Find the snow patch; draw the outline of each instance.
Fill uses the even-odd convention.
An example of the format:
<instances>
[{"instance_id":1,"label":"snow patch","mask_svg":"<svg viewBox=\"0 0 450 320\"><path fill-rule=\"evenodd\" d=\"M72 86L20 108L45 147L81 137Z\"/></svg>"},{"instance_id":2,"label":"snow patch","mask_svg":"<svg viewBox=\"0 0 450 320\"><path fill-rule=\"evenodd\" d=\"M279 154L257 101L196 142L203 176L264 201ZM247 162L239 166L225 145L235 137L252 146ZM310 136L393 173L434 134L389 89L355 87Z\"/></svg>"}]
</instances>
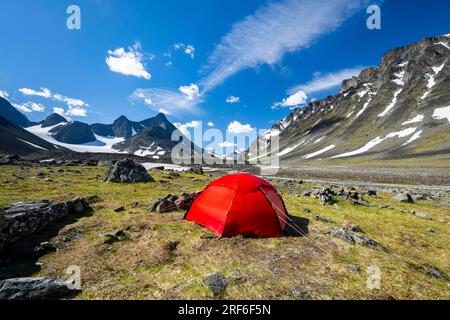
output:
<instances>
[{"instance_id":1,"label":"snow patch","mask_svg":"<svg viewBox=\"0 0 450 320\"><path fill-rule=\"evenodd\" d=\"M292 147L287 148L276 155L279 156L283 156L288 154L294 150L299 147L303 144L304 144L305 140L302 140L300 143ZM251 158L250 160L252 160Z\"/></svg>"},{"instance_id":2,"label":"snow patch","mask_svg":"<svg viewBox=\"0 0 450 320\"><path fill-rule=\"evenodd\" d=\"M421 133L422 135L423 130L416 132L406 143L401 146L405 146L421 138Z\"/></svg>"},{"instance_id":3,"label":"snow patch","mask_svg":"<svg viewBox=\"0 0 450 320\"><path fill-rule=\"evenodd\" d=\"M379 137L376 138L367 143L366 145L361 148L354 151L349 152L332 157L332 159L349 157L362 154L367 152L373 148L386 140L396 137L401 138L407 137L411 135L416 132L417 128L409 128L401 131L388 134L387 136L383 138Z\"/></svg>"},{"instance_id":4,"label":"snow patch","mask_svg":"<svg viewBox=\"0 0 450 320\"><path fill-rule=\"evenodd\" d=\"M49 150L47 149L37 145L25 140L18 138L17 139L19 140L36 148L47 151Z\"/></svg>"},{"instance_id":5,"label":"snow patch","mask_svg":"<svg viewBox=\"0 0 450 320\"><path fill-rule=\"evenodd\" d=\"M433 114L433 118L439 120L447 119L449 122L450 124L450 106L447 107L435 109Z\"/></svg>"},{"instance_id":6,"label":"snow patch","mask_svg":"<svg viewBox=\"0 0 450 320\"><path fill-rule=\"evenodd\" d=\"M315 157L319 155L329 151L335 148L335 145L331 145L327 147L318 151L307 155L302 158L306 159L310 159Z\"/></svg>"},{"instance_id":7,"label":"snow patch","mask_svg":"<svg viewBox=\"0 0 450 320\"><path fill-rule=\"evenodd\" d=\"M407 125L411 124L418 123L422 122L424 119L424 115L418 115L412 119L407 121L402 124L403 125Z\"/></svg>"},{"instance_id":8,"label":"snow patch","mask_svg":"<svg viewBox=\"0 0 450 320\"><path fill-rule=\"evenodd\" d=\"M445 63L440 66L431 68L433 69L434 75L432 74L426 74L426 75L428 78L428 82L427 87L428 89L421 98L421 100L423 100L431 93L432 89L436 84L435 78L436 78L443 69L446 63Z\"/></svg>"},{"instance_id":9,"label":"snow patch","mask_svg":"<svg viewBox=\"0 0 450 320\"><path fill-rule=\"evenodd\" d=\"M397 102L397 99L400 94L403 90L404 89L400 89L394 93L394 96L392 101L381 114L378 115L378 117L383 117L389 113L395 106Z\"/></svg>"},{"instance_id":10,"label":"snow patch","mask_svg":"<svg viewBox=\"0 0 450 320\"><path fill-rule=\"evenodd\" d=\"M326 138L326 136L324 136L320 138L315 141L314 140L314 144L316 144L320 142Z\"/></svg>"}]
</instances>

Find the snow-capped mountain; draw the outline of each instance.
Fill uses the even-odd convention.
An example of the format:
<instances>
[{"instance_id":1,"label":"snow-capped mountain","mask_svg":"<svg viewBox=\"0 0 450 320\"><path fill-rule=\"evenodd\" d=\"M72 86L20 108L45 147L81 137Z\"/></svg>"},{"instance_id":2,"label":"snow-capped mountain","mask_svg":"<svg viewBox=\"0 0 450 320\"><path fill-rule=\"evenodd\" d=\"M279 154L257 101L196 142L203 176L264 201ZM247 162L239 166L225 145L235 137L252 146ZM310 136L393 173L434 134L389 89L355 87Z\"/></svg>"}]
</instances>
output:
<instances>
[{"instance_id":1,"label":"snow-capped mountain","mask_svg":"<svg viewBox=\"0 0 450 320\"><path fill-rule=\"evenodd\" d=\"M357 157L372 159L392 159L441 155L450 153L450 35L429 38L417 43L395 49L385 54L379 67L364 69L358 77L344 81L340 93L322 100L313 102L302 108L297 108L284 119L276 124L251 146L247 155L250 160L263 162L275 156L280 157L282 166L295 165L309 159L347 159ZM280 147L278 151L271 151L270 137L279 134Z\"/></svg>"}]
</instances>

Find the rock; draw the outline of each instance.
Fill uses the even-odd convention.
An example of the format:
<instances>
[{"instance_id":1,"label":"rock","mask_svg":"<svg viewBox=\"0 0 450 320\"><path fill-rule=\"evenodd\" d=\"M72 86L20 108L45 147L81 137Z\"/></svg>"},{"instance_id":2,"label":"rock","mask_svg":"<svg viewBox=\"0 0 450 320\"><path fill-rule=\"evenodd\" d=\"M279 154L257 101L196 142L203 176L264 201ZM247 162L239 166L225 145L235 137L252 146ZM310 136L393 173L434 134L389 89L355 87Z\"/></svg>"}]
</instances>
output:
<instances>
[{"instance_id":1,"label":"rock","mask_svg":"<svg viewBox=\"0 0 450 320\"><path fill-rule=\"evenodd\" d=\"M427 228L426 231L430 233L435 233L435 230L431 228Z\"/></svg>"},{"instance_id":2,"label":"rock","mask_svg":"<svg viewBox=\"0 0 450 320\"><path fill-rule=\"evenodd\" d=\"M358 233L362 232L362 230L360 226L356 224L350 223L345 223L347 224L343 224L342 227L346 229L350 230L354 232L358 232Z\"/></svg>"},{"instance_id":3,"label":"rock","mask_svg":"<svg viewBox=\"0 0 450 320\"><path fill-rule=\"evenodd\" d=\"M422 267L428 276L440 279L447 280L449 279L447 275L442 271L435 267L434 267L426 265Z\"/></svg>"},{"instance_id":4,"label":"rock","mask_svg":"<svg viewBox=\"0 0 450 320\"><path fill-rule=\"evenodd\" d=\"M428 220L432 221L430 220L432 220L427 214L419 212L414 212L414 215L421 219Z\"/></svg>"},{"instance_id":5,"label":"rock","mask_svg":"<svg viewBox=\"0 0 450 320\"><path fill-rule=\"evenodd\" d=\"M41 171L42 172L38 172L36 175L36 177L40 178L44 178L46 175L46 173Z\"/></svg>"},{"instance_id":6,"label":"rock","mask_svg":"<svg viewBox=\"0 0 450 320\"><path fill-rule=\"evenodd\" d=\"M414 203L414 201L411 195L407 193L398 193L398 194L394 196L393 200L398 201L396 202L409 203Z\"/></svg>"},{"instance_id":7,"label":"rock","mask_svg":"<svg viewBox=\"0 0 450 320\"><path fill-rule=\"evenodd\" d=\"M119 231L118 231L114 234L106 234L103 243L106 244L114 244L114 243L126 240L128 240L128 237L126 233L122 230L121 230Z\"/></svg>"},{"instance_id":8,"label":"rock","mask_svg":"<svg viewBox=\"0 0 450 320\"><path fill-rule=\"evenodd\" d=\"M308 297L308 293L295 286L290 286L289 288L294 298L300 299L304 299Z\"/></svg>"},{"instance_id":9,"label":"rock","mask_svg":"<svg viewBox=\"0 0 450 320\"><path fill-rule=\"evenodd\" d=\"M66 203L56 204L52 204L47 201L26 203L18 203L6 208L0 208L0 251L6 246L16 242L26 237L42 230L52 223L62 219L70 215L84 213L92 210L84 199L78 198Z\"/></svg>"},{"instance_id":10,"label":"rock","mask_svg":"<svg viewBox=\"0 0 450 320\"><path fill-rule=\"evenodd\" d=\"M315 218L317 221L321 221L327 223L331 223L332 221L323 216L320 215L316 215Z\"/></svg>"},{"instance_id":11,"label":"rock","mask_svg":"<svg viewBox=\"0 0 450 320\"><path fill-rule=\"evenodd\" d=\"M100 197L96 195L93 195L91 196L86 199L89 204L93 204L97 203L101 201L101 198Z\"/></svg>"},{"instance_id":12,"label":"rock","mask_svg":"<svg viewBox=\"0 0 450 320\"><path fill-rule=\"evenodd\" d=\"M109 182L118 183L131 183L150 182L154 182L154 179L148 174L146 170L142 165L138 164L131 160L127 159L119 161L110 168L105 181Z\"/></svg>"},{"instance_id":13,"label":"rock","mask_svg":"<svg viewBox=\"0 0 450 320\"><path fill-rule=\"evenodd\" d=\"M57 248L52 244L48 242L43 242L38 246L33 249L33 252L39 257L43 256L49 253L56 252L57 250Z\"/></svg>"},{"instance_id":14,"label":"rock","mask_svg":"<svg viewBox=\"0 0 450 320\"><path fill-rule=\"evenodd\" d=\"M361 267L355 264L347 264L346 267L352 271L358 273L362 272L361 271Z\"/></svg>"},{"instance_id":15,"label":"rock","mask_svg":"<svg viewBox=\"0 0 450 320\"><path fill-rule=\"evenodd\" d=\"M194 194L183 193L182 196L175 201L175 204L179 210L186 211L188 211L197 197L198 197L200 193L192 193Z\"/></svg>"},{"instance_id":16,"label":"rock","mask_svg":"<svg viewBox=\"0 0 450 320\"><path fill-rule=\"evenodd\" d=\"M166 250L170 251L168 252L173 252L177 250L178 247L181 242L179 241L166 241L164 245Z\"/></svg>"},{"instance_id":17,"label":"rock","mask_svg":"<svg viewBox=\"0 0 450 320\"><path fill-rule=\"evenodd\" d=\"M119 213L125 211L125 209L122 205L122 207L117 207L119 208L114 209L114 212Z\"/></svg>"},{"instance_id":18,"label":"rock","mask_svg":"<svg viewBox=\"0 0 450 320\"><path fill-rule=\"evenodd\" d=\"M303 211L305 213L311 213L311 210L307 208L304 208Z\"/></svg>"},{"instance_id":19,"label":"rock","mask_svg":"<svg viewBox=\"0 0 450 320\"><path fill-rule=\"evenodd\" d=\"M376 197L377 195L377 191L373 190L369 190L368 192L368 196Z\"/></svg>"},{"instance_id":20,"label":"rock","mask_svg":"<svg viewBox=\"0 0 450 320\"><path fill-rule=\"evenodd\" d=\"M132 205L132 207L137 207L141 204L138 202L133 202Z\"/></svg>"},{"instance_id":21,"label":"rock","mask_svg":"<svg viewBox=\"0 0 450 320\"><path fill-rule=\"evenodd\" d=\"M64 242L69 242L80 239L82 235L82 231L76 227L68 227L70 228L64 229L59 233L60 239Z\"/></svg>"},{"instance_id":22,"label":"rock","mask_svg":"<svg viewBox=\"0 0 450 320\"><path fill-rule=\"evenodd\" d=\"M219 238L216 234L208 232L203 234L202 234L200 238L206 240L210 240Z\"/></svg>"},{"instance_id":23,"label":"rock","mask_svg":"<svg viewBox=\"0 0 450 320\"><path fill-rule=\"evenodd\" d=\"M74 292L64 283L56 280L45 278L14 278L0 281L0 300L40 300L61 298L65 297Z\"/></svg>"},{"instance_id":24,"label":"rock","mask_svg":"<svg viewBox=\"0 0 450 320\"><path fill-rule=\"evenodd\" d=\"M203 282L211 291L214 295L214 296L218 296L224 293L229 284L228 280L225 277L225 276L219 273L214 273L209 275L207 275L204 279L203 277Z\"/></svg>"},{"instance_id":25,"label":"rock","mask_svg":"<svg viewBox=\"0 0 450 320\"><path fill-rule=\"evenodd\" d=\"M193 173L200 175L204 175L204 172L202 166L197 166L190 168L188 171L188 172Z\"/></svg>"},{"instance_id":26,"label":"rock","mask_svg":"<svg viewBox=\"0 0 450 320\"><path fill-rule=\"evenodd\" d=\"M332 236L339 238L353 245L358 244L362 245L371 249L376 249L380 247L378 243L376 241L349 229L343 228L332 228L328 233Z\"/></svg>"},{"instance_id":27,"label":"rock","mask_svg":"<svg viewBox=\"0 0 450 320\"><path fill-rule=\"evenodd\" d=\"M319 192L318 197L319 195L319 202L323 205L333 205L334 203L334 198L335 194L331 189L327 188Z\"/></svg>"},{"instance_id":28,"label":"rock","mask_svg":"<svg viewBox=\"0 0 450 320\"><path fill-rule=\"evenodd\" d=\"M16 160L19 160L20 158L19 156L15 155L6 155L0 158L0 165L10 165L15 164Z\"/></svg>"},{"instance_id":29,"label":"rock","mask_svg":"<svg viewBox=\"0 0 450 320\"><path fill-rule=\"evenodd\" d=\"M177 196L168 195L168 196L159 199L155 202L149 207L149 211L154 212L158 212L163 213L167 212L176 211L177 209L175 202L178 198Z\"/></svg>"},{"instance_id":30,"label":"rock","mask_svg":"<svg viewBox=\"0 0 450 320\"><path fill-rule=\"evenodd\" d=\"M168 176L174 178L180 178L181 176L179 173L175 171L172 171L168 173Z\"/></svg>"}]
</instances>

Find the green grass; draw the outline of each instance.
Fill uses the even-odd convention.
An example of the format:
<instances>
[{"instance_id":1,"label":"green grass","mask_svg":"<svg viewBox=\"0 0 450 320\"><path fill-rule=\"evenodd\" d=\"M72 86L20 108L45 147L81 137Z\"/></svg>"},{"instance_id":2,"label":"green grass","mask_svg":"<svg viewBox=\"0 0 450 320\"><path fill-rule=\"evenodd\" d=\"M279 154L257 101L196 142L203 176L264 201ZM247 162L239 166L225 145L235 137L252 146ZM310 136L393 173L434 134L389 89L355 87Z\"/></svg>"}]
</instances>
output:
<instances>
[{"instance_id":1,"label":"green grass","mask_svg":"<svg viewBox=\"0 0 450 320\"><path fill-rule=\"evenodd\" d=\"M449 252L450 234L449 229L450 209L435 206L430 202L421 202L411 205L392 202L390 195L382 194L375 198L367 198L372 205L389 204L397 210L355 206L341 199L333 206L321 206L315 198L299 196L304 189L315 186L303 184L293 191L279 187L290 214L309 219L309 238L247 239L242 237L210 240L200 239L206 230L182 219L185 212L161 213L149 213L146 208L156 199L165 195L202 190L210 178L183 173L180 179L168 180L164 173L149 172L158 182L132 185L104 183L102 179L108 168L86 167L62 168L68 170L80 170L81 174L74 172L57 173L58 168L24 168L7 166L0 169L0 207L14 202L48 199L54 202L66 201L78 196L85 197L96 195L102 200L93 205L93 216L83 217L72 225L82 230L82 238L71 242L68 247L41 258L42 270L32 276L63 277L68 265L79 265L82 271L82 293L75 299L213 299L212 295L202 283L202 277L213 272L222 272L231 283L222 299L295 299L290 289L295 286L308 293L310 299L450 299L448 281L429 277L420 266L431 265L450 275ZM359 224L366 235L376 240L389 250L372 250L358 245L353 246L326 234L329 229L347 222ZM382 273L381 290L367 290L367 267L378 264ZM130 239L110 245L103 244L103 235L124 229ZM164 242L169 241L181 241L178 250L172 253L164 249ZM432 217L432 221L423 220L399 210L424 212ZM316 213L329 218L334 223L323 223L315 220ZM46 172L51 181L35 177L38 171ZM348 269L348 264L358 265L361 269L359 273ZM114 213L114 209L125 205L126 212ZM201 178L204 182L192 182L193 177ZM321 253L314 245L324 249L327 253ZM132 202L140 202L139 207L132 207ZM433 228L435 233L426 232L426 228ZM159 180L167 180L170 184L161 184ZM303 208L311 209L311 213L304 213Z\"/></svg>"}]
</instances>

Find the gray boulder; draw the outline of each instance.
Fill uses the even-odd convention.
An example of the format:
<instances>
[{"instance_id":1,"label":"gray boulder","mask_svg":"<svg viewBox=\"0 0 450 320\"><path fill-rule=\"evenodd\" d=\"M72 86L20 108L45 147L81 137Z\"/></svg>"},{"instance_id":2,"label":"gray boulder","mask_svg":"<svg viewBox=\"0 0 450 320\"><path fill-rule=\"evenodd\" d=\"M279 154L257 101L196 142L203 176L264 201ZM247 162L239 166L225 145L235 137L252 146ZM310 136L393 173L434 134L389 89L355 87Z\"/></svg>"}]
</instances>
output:
<instances>
[{"instance_id":1,"label":"gray boulder","mask_svg":"<svg viewBox=\"0 0 450 320\"><path fill-rule=\"evenodd\" d=\"M0 281L0 300L36 300L55 299L65 297L74 292L66 284L60 281L46 278L14 278Z\"/></svg>"},{"instance_id":2,"label":"gray boulder","mask_svg":"<svg viewBox=\"0 0 450 320\"><path fill-rule=\"evenodd\" d=\"M229 284L228 280L227 280L223 274L218 273L214 273L209 275L208 275L203 279L203 283L208 287L215 296L218 296L224 293Z\"/></svg>"},{"instance_id":3,"label":"gray boulder","mask_svg":"<svg viewBox=\"0 0 450 320\"><path fill-rule=\"evenodd\" d=\"M367 247L371 249L377 249L381 247L376 241L370 238L369 238L358 232L352 231L351 229L345 228L332 228L328 233L332 236L340 239L349 243L353 245L355 244L359 244L363 246Z\"/></svg>"},{"instance_id":4,"label":"gray boulder","mask_svg":"<svg viewBox=\"0 0 450 320\"><path fill-rule=\"evenodd\" d=\"M124 159L115 163L110 169L104 181L116 183L131 183L152 182L156 181L147 173L145 168L141 165L136 163L132 160L128 159Z\"/></svg>"},{"instance_id":5,"label":"gray boulder","mask_svg":"<svg viewBox=\"0 0 450 320\"><path fill-rule=\"evenodd\" d=\"M398 194L394 196L393 200L398 201L396 202L409 203L414 203L413 197L410 194L406 193L398 193Z\"/></svg>"}]
</instances>

